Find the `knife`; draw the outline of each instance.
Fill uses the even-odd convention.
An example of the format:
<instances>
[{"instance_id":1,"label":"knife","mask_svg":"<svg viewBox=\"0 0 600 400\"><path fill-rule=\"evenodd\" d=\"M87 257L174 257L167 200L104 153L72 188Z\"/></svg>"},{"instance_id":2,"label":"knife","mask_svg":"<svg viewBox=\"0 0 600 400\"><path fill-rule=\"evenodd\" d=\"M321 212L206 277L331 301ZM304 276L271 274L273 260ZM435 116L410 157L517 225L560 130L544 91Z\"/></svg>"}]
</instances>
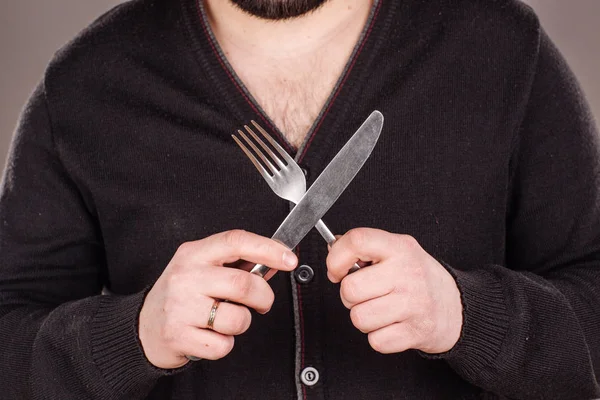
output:
<instances>
[{"instance_id":1,"label":"knife","mask_svg":"<svg viewBox=\"0 0 600 400\"><path fill-rule=\"evenodd\" d=\"M272 237L290 249L296 247L299 243L332 206L360 170L370 155L378 140L383 126L384 116L378 111L373 111L371 114L331 161L324 170L281 224ZM250 272L263 277L269 272L270 268L261 264L256 264Z\"/></svg>"}]
</instances>

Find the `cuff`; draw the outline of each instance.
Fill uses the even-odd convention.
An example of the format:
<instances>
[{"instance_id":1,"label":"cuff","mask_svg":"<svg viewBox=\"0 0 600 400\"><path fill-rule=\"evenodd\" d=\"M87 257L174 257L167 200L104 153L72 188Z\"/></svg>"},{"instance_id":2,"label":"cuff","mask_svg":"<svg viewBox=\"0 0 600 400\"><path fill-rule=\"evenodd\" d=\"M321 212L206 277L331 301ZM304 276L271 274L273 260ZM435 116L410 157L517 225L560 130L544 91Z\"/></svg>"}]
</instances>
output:
<instances>
[{"instance_id":1,"label":"cuff","mask_svg":"<svg viewBox=\"0 0 600 400\"><path fill-rule=\"evenodd\" d=\"M431 359L444 359L459 373L468 379L472 377L480 376L485 371L489 371L489 367L494 364L501 350L510 322L505 301L503 287L491 270L483 268L469 271L461 271L442 263L455 279L460 292L463 306L463 325L460 339L450 351L440 354L421 354L425 357Z\"/></svg>"},{"instance_id":2,"label":"cuff","mask_svg":"<svg viewBox=\"0 0 600 400\"><path fill-rule=\"evenodd\" d=\"M138 336L138 317L148 290L143 292L128 296L107 295L101 296L100 304L91 326L91 342L93 359L109 386L118 393L129 394L138 398L140 393L149 393L155 385L159 378L177 373L186 367L174 370L166 370L155 367L146 358Z\"/></svg>"}]
</instances>

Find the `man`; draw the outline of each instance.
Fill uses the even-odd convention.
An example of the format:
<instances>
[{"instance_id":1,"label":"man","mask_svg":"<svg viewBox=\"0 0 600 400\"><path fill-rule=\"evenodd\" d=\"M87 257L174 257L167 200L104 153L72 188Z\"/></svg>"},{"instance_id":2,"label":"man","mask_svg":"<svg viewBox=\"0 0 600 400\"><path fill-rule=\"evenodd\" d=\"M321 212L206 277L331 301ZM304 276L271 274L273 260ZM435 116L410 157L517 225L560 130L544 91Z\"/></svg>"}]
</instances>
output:
<instances>
[{"instance_id":1,"label":"man","mask_svg":"<svg viewBox=\"0 0 600 400\"><path fill-rule=\"evenodd\" d=\"M0 341L3 399L202 399L206 398L341 399L589 399L600 396L596 375L600 369L600 155L596 127L571 72L541 29L533 12L518 1L262 0L133 0L103 16L57 54L23 114L10 155L1 198ZM305 169L309 186L373 108L382 111L387 121L372 157L324 219L335 232L345 233L329 251L314 229L293 252L268 238L292 207L272 194L229 136L253 118L270 130ZM278 271L267 283L237 261L266 264ZM348 276L347 269L359 260L370 264Z\"/></svg>"}]
</instances>

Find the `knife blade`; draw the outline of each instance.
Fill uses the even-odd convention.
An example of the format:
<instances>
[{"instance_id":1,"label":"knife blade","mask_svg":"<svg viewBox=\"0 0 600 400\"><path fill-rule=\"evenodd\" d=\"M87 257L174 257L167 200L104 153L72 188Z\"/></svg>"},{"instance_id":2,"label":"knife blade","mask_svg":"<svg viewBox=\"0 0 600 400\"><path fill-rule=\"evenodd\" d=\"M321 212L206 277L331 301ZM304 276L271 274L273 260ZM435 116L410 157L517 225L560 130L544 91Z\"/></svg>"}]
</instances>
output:
<instances>
[{"instance_id":1,"label":"knife blade","mask_svg":"<svg viewBox=\"0 0 600 400\"><path fill-rule=\"evenodd\" d=\"M293 209L281 224L272 237L292 250L308 233L331 207L358 173L370 155L378 140L383 126L384 116L378 111L373 111L370 115L331 161ZM256 264L250 272L263 277L269 272L270 268L261 264Z\"/></svg>"}]
</instances>

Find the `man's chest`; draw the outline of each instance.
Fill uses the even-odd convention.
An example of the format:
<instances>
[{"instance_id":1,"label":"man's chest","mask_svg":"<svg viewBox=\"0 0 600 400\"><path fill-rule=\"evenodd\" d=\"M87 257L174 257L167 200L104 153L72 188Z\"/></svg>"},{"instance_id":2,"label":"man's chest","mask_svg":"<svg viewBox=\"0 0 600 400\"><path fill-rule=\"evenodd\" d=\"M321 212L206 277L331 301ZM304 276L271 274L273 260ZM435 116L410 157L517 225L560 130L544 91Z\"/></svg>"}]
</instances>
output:
<instances>
[{"instance_id":1,"label":"man's chest","mask_svg":"<svg viewBox=\"0 0 600 400\"><path fill-rule=\"evenodd\" d=\"M338 80L342 74L346 61L344 53L336 56L327 56L321 54L296 65L288 61L284 63L261 63L261 59L248 59L240 57L231 56L231 64L248 91L285 137L287 141L296 148L300 147L310 129L318 118L335 88ZM247 68L252 64L256 68Z\"/></svg>"}]
</instances>

